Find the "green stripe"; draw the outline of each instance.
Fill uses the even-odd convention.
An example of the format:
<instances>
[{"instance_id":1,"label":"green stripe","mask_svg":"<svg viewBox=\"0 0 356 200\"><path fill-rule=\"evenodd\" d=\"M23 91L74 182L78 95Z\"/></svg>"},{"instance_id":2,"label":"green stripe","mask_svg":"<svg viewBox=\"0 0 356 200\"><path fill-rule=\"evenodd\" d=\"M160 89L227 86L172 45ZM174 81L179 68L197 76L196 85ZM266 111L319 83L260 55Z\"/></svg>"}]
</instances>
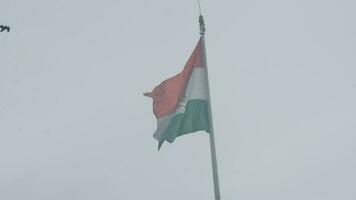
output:
<instances>
[{"instance_id":1,"label":"green stripe","mask_svg":"<svg viewBox=\"0 0 356 200\"><path fill-rule=\"evenodd\" d=\"M176 137L186 134L191 133L198 131L203 130L210 132L209 116L209 108L207 100L195 99L193 100L189 100L186 105L184 113L180 113L175 116L164 133L164 138L160 142L161 144L165 140L171 143L175 140Z\"/></svg>"}]
</instances>

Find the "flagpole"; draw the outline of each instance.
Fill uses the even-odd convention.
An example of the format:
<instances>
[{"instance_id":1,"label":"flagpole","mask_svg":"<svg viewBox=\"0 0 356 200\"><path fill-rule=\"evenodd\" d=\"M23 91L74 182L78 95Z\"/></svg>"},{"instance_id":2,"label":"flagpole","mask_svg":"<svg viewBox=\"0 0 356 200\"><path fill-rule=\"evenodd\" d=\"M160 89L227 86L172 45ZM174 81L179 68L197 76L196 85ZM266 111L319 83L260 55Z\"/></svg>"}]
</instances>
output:
<instances>
[{"instance_id":1,"label":"flagpole","mask_svg":"<svg viewBox=\"0 0 356 200\"><path fill-rule=\"evenodd\" d=\"M221 200L218 172L217 161L216 151L215 144L214 132L212 116L211 101L210 94L209 81L208 83L208 88L209 104L208 102L209 108L209 114L210 134L209 132L210 144L211 154L212 168L213 176L214 188L215 200ZM206 51L205 44L205 36L204 38L205 32L205 25L203 16L200 13L199 20L200 30L200 34L202 38L203 46L204 60L206 67L207 65ZM199 5L199 10L200 8L200 3Z\"/></svg>"}]
</instances>

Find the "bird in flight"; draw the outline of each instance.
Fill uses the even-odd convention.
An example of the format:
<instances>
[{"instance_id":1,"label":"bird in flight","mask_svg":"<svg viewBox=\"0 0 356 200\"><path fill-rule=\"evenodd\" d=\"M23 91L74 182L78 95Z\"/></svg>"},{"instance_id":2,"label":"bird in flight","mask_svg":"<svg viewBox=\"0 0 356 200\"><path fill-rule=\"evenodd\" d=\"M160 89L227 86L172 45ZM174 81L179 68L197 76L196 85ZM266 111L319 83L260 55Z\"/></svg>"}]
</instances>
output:
<instances>
[{"instance_id":1,"label":"bird in flight","mask_svg":"<svg viewBox=\"0 0 356 200\"><path fill-rule=\"evenodd\" d=\"M1 28L0 32L2 32L6 30L8 33L10 31L10 27L9 26L1 25L0 26L0 30Z\"/></svg>"}]
</instances>

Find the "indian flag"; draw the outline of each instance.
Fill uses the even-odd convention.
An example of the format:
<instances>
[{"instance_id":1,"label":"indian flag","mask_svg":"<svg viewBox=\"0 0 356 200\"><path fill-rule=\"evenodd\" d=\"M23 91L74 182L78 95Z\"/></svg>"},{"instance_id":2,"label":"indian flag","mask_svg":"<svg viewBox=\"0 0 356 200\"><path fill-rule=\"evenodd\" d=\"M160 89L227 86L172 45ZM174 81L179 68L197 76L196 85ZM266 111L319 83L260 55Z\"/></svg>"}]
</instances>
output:
<instances>
[{"instance_id":1,"label":"indian flag","mask_svg":"<svg viewBox=\"0 0 356 200\"><path fill-rule=\"evenodd\" d=\"M178 74L164 81L154 88L152 92L145 93L144 95L153 98L153 111L157 119L157 128L153 136L159 143L158 148L159 150L164 141L173 142L176 137L193 132L204 130L209 133L212 128L210 117L210 110L208 78L205 55L204 36L201 36L193 52L189 58L182 71Z\"/></svg>"}]
</instances>

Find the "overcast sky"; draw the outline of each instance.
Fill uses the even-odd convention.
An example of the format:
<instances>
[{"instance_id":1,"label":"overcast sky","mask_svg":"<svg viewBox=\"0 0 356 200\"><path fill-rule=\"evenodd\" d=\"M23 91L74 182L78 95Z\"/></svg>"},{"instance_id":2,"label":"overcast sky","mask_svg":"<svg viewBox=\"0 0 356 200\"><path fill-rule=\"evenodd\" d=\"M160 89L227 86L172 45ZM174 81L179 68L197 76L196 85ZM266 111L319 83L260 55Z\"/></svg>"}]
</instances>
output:
<instances>
[{"instance_id":1,"label":"overcast sky","mask_svg":"<svg viewBox=\"0 0 356 200\"><path fill-rule=\"evenodd\" d=\"M181 200L213 200L213 188L208 134L201 132L180 137L172 144L165 143L157 153L157 141L152 138L157 123L152 111L152 100L142 95L167 78L180 72L199 38L197 1L142 1L103 0L99 1L77 0L0 0L0 24L11 26L11 33L0 32L0 200ZM355 0L283 0L215 1L201 0L207 30L206 39L214 122L222 196L222 200L354 200L356 196L356 144L356 53Z\"/></svg>"}]
</instances>

